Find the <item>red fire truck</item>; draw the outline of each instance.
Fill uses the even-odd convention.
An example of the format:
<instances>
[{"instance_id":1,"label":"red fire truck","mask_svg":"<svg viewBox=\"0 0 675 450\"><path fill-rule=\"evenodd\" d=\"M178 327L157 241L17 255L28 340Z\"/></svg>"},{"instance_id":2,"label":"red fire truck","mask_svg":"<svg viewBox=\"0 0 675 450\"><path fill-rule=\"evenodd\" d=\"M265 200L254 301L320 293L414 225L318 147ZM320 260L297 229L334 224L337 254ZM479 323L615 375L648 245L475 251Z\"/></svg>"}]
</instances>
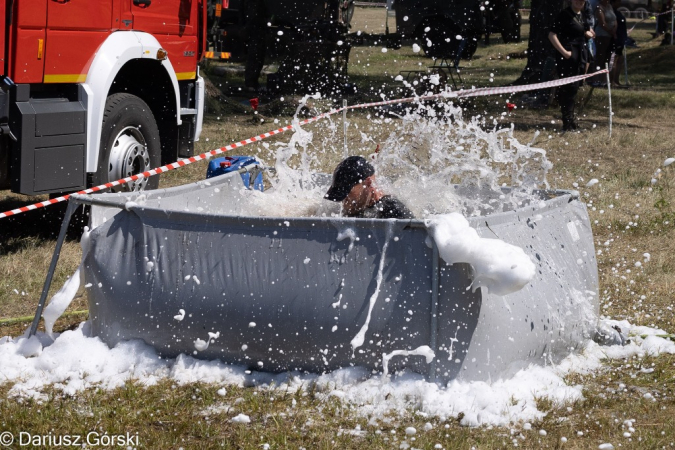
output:
<instances>
[{"instance_id":1,"label":"red fire truck","mask_svg":"<svg viewBox=\"0 0 675 450\"><path fill-rule=\"evenodd\" d=\"M0 59L3 71L0 80L0 189L10 188L13 192L31 195L72 191L126 177L176 160L177 156L190 156L201 131L205 84L199 74L198 64L204 53L206 42L206 0L0 0ZM123 189L136 190L156 188L159 180L156 176L127 185Z\"/></svg>"}]
</instances>

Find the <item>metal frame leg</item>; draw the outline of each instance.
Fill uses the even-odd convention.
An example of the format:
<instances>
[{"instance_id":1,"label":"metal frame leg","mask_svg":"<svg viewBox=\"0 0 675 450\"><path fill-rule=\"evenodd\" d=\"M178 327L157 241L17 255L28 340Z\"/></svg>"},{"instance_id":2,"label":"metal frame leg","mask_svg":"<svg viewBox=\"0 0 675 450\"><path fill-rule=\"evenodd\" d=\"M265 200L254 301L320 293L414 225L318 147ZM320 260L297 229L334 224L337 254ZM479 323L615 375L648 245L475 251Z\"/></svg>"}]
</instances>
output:
<instances>
[{"instance_id":1,"label":"metal frame leg","mask_svg":"<svg viewBox=\"0 0 675 450\"><path fill-rule=\"evenodd\" d=\"M52 259L39 302L30 330L29 337L30 337L36 334L38 326L44 307L51 284L62 246L65 239L70 220L75 210L79 205L76 201L70 200L63 220Z\"/></svg>"}]
</instances>

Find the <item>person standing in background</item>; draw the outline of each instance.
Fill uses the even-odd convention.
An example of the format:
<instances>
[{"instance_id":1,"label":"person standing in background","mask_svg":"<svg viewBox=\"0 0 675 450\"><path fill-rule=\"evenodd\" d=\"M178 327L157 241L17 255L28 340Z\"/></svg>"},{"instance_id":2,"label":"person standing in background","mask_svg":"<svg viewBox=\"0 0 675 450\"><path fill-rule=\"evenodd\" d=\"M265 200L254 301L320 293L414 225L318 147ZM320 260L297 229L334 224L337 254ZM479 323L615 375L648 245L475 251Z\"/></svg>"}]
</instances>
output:
<instances>
[{"instance_id":1,"label":"person standing in background","mask_svg":"<svg viewBox=\"0 0 675 450\"><path fill-rule=\"evenodd\" d=\"M593 72L604 69L606 64L609 62L612 52L612 42L616 39L617 23L615 12L610 3L610 0L601 0L595 11L596 22L595 31L596 54L591 71ZM598 75L592 79L595 86L604 85L604 75Z\"/></svg>"},{"instance_id":2,"label":"person standing in background","mask_svg":"<svg viewBox=\"0 0 675 450\"><path fill-rule=\"evenodd\" d=\"M612 0L612 6L616 15L617 23L616 39L615 39L612 47L612 51L614 55L614 62L611 69L610 76L612 86L621 86L620 77L623 64L625 44L628 37L627 30L626 19L618 9L621 3L621 0Z\"/></svg>"},{"instance_id":3,"label":"person standing in background","mask_svg":"<svg viewBox=\"0 0 675 450\"><path fill-rule=\"evenodd\" d=\"M592 37L587 39L587 62L585 71L587 74L590 63L594 58L595 54L595 40L594 42L595 34L594 30L595 26L595 16L593 7L592 2L587 0L585 3L582 13L583 18L586 26L590 29L592 33Z\"/></svg>"},{"instance_id":4,"label":"person standing in background","mask_svg":"<svg viewBox=\"0 0 675 450\"><path fill-rule=\"evenodd\" d=\"M248 91L254 93L258 91L259 87L259 79L264 63L267 47L268 24L269 14L263 0L248 0L245 4L245 17L246 21L244 29L246 37L247 55L245 70L245 85Z\"/></svg>"},{"instance_id":5,"label":"person standing in background","mask_svg":"<svg viewBox=\"0 0 675 450\"><path fill-rule=\"evenodd\" d=\"M585 72L587 61L587 51L586 40L594 35L584 21L581 13L585 5L585 0L572 0L571 5L559 13L548 36L549 40L558 54L556 64L559 77L564 78L580 75ZM557 98L561 109L563 126L562 132L571 131L579 129L577 121L574 115L575 103L575 98L579 88L579 81L561 86L557 90Z\"/></svg>"}]
</instances>

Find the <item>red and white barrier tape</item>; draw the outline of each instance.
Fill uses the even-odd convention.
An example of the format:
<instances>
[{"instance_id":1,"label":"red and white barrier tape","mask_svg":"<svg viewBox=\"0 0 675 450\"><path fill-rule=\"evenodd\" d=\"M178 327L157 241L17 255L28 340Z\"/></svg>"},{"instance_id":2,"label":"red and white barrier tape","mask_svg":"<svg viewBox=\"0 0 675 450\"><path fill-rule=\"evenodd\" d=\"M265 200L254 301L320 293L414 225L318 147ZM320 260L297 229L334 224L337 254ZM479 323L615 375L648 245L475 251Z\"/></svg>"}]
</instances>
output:
<instances>
[{"instance_id":1,"label":"red and white barrier tape","mask_svg":"<svg viewBox=\"0 0 675 450\"><path fill-rule=\"evenodd\" d=\"M76 194L91 194L109 188L173 170L205 159L267 138L272 136L289 130L293 128L293 124L256 136L192 157L180 160L176 162L118 180L87 189L76 192ZM71 194L63 196L0 213L0 219L48 206L68 200ZM319 120L333 113L331 112L298 122L301 125L308 124Z\"/></svg>"},{"instance_id":2,"label":"red and white barrier tape","mask_svg":"<svg viewBox=\"0 0 675 450\"><path fill-rule=\"evenodd\" d=\"M606 73L606 68L595 73L560 79L552 81L530 85L484 88L446 92L438 94L354 105L332 110L311 118L299 121L297 125L306 125L341 112L346 109L358 109L424 100L430 100L444 98L464 98L530 91L560 86L573 83L599 74ZM157 168L125 178L76 192L76 194L89 194L93 193L179 168L231 150L245 146L293 129L295 123L281 128L274 130L216 149ZM68 200L70 194L0 213L0 219L48 206Z\"/></svg>"}]
</instances>

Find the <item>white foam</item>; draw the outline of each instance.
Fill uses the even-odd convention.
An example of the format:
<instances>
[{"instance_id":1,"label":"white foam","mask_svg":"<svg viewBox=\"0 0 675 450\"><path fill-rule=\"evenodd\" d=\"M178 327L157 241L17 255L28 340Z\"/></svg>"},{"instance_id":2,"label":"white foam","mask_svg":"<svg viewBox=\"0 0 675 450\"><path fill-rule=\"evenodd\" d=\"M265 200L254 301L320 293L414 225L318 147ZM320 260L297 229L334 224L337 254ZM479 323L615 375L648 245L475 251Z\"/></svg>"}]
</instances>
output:
<instances>
[{"instance_id":1,"label":"white foam","mask_svg":"<svg viewBox=\"0 0 675 450\"><path fill-rule=\"evenodd\" d=\"M345 368L326 375L274 374L255 372L247 374L246 368L224 364L218 361L202 361L183 355L175 359L160 359L153 348L140 341L122 342L110 350L99 338L92 337L88 323L83 323L75 330L63 332L53 341L41 332L29 340L24 337L0 339L0 361L4 362L0 376L0 383L11 383L9 395L13 397L46 398L44 391L50 388L72 395L89 388L114 389L131 380L150 386L165 378L180 384L197 382L239 386L252 384L277 389L315 389L319 399L339 398L352 406L359 415L380 418L393 414L404 415L413 409L432 417L456 417L463 412L462 424L472 426L484 424L505 425L515 422L530 422L542 419L545 413L537 408L539 400L548 400L555 405L569 404L582 399L583 386L566 384L565 377L571 373L588 374L601 368L604 360L651 356L663 353L675 354L675 342L659 337L668 333L658 329L634 326L626 322L607 321L607 326L617 325L631 337L632 342L625 346L602 347L591 341L586 343L583 352L570 355L556 366L530 366L504 378L495 377L492 382L451 381L446 387L426 382L417 374L399 373L390 381L380 376L369 376L370 368Z\"/></svg>"},{"instance_id":2,"label":"white foam","mask_svg":"<svg viewBox=\"0 0 675 450\"><path fill-rule=\"evenodd\" d=\"M351 252L354 246L355 241L357 237L356 233L354 229L350 227L348 227L338 232L337 241L341 241L345 239L349 239L350 243L348 248L348 252Z\"/></svg>"},{"instance_id":3,"label":"white foam","mask_svg":"<svg viewBox=\"0 0 675 450\"><path fill-rule=\"evenodd\" d=\"M82 250L82 256L80 264L71 277L69 277L59 291L51 298L49 303L45 308L42 315L46 331L49 336L53 338L53 326L56 321L65 311L71 303L75 296L80 286L80 276L83 262L88 252L90 235L89 228L85 227L80 241L80 245Z\"/></svg>"},{"instance_id":4,"label":"white foam","mask_svg":"<svg viewBox=\"0 0 675 450\"><path fill-rule=\"evenodd\" d=\"M388 375L388 364L391 359L395 356L409 356L414 355L425 356L427 364L430 364L435 357L434 351L428 346L425 345L409 351L407 350L395 350L387 354L388 353L383 354L382 362L383 366L383 378L386 378Z\"/></svg>"},{"instance_id":5,"label":"white foam","mask_svg":"<svg viewBox=\"0 0 675 450\"><path fill-rule=\"evenodd\" d=\"M473 269L473 278L472 287L474 291L478 288L485 288L491 293L498 295L506 295L519 290L532 280L535 274L535 265L521 248L504 242L498 239L481 238L475 229L471 228L466 218L457 212L428 219L425 223L438 248L440 257L449 264L460 263L470 263Z\"/></svg>"},{"instance_id":6,"label":"white foam","mask_svg":"<svg viewBox=\"0 0 675 450\"><path fill-rule=\"evenodd\" d=\"M208 332L208 336L207 340L197 339L195 340L194 345L195 349L198 351L203 351L207 349L208 349L210 343L212 342L220 336L220 332L212 333L214 332Z\"/></svg>"},{"instance_id":7,"label":"white foam","mask_svg":"<svg viewBox=\"0 0 675 450\"><path fill-rule=\"evenodd\" d=\"M393 223L391 220L387 225L386 235L380 256L380 260L376 280L376 286L375 290L371 296L369 302L369 307L367 316L365 321L361 328L354 338L350 342L353 352L358 348L363 345L365 339L365 335L368 329L373 309L380 292L381 283L383 278L383 272L387 249L392 236L393 228Z\"/></svg>"},{"instance_id":8,"label":"white foam","mask_svg":"<svg viewBox=\"0 0 675 450\"><path fill-rule=\"evenodd\" d=\"M375 119L369 116L372 126L359 128L362 144L348 150L350 154L371 155L373 143L382 142L381 149L372 160L376 173L376 185L385 192L401 199L419 219L430 215L461 211L465 216L482 215L513 209L538 198L533 189L547 188L546 175L552 164L547 160L545 150L522 144L514 137L513 128L498 128L498 123L487 123L485 118L473 118L466 122L462 116L462 108L447 101L429 105L420 103L405 105L405 110ZM297 118L292 121L294 132L287 143L277 143L272 156L276 175L269 178L272 188L263 193L255 190L244 192L249 201L242 206L244 215L282 217L334 217L340 215L340 203L323 199L332 178L328 175L317 173L322 153L335 153L335 143L343 140L342 129L329 119L315 125L322 130L321 139L315 138L313 131L302 128ZM391 134L384 140L369 134L371 130L381 133L384 128L379 124L387 124ZM502 190L502 180L510 179L514 188L506 196ZM433 74L427 81L432 85L439 81Z\"/></svg>"},{"instance_id":9,"label":"white foam","mask_svg":"<svg viewBox=\"0 0 675 450\"><path fill-rule=\"evenodd\" d=\"M250 417L244 414L239 414L230 420L232 421L230 422L237 423L251 423L251 421Z\"/></svg>"},{"instance_id":10,"label":"white foam","mask_svg":"<svg viewBox=\"0 0 675 450\"><path fill-rule=\"evenodd\" d=\"M181 308L180 310L179 308L179 314L175 315L174 314L174 319L178 321L182 321L184 319L185 315L185 310Z\"/></svg>"}]
</instances>

